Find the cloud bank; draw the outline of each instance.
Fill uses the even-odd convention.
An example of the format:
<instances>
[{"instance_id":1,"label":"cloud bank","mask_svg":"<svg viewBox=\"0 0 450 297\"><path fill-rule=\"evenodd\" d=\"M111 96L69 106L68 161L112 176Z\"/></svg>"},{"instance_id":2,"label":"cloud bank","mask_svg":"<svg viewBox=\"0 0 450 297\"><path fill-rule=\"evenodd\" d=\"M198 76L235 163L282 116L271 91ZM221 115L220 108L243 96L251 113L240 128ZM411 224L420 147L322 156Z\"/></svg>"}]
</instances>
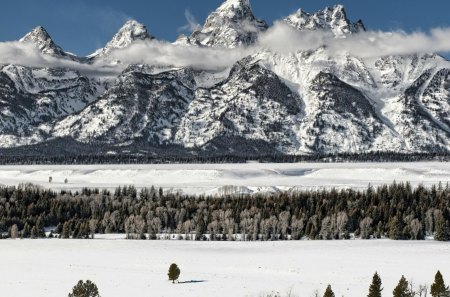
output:
<instances>
[{"instance_id":1,"label":"cloud bank","mask_svg":"<svg viewBox=\"0 0 450 297\"><path fill-rule=\"evenodd\" d=\"M161 41L138 41L128 48L115 50L107 61L98 61L94 64L79 63L74 61L59 59L41 54L33 45L16 42L0 42L0 64L13 64L37 67L65 67L78 70L82 72L109 75L113 75L123 70L125 64L143 64L182 67L190 67L208 70L224 69L244 57L265 50L273 51L282 54L289 54L298 51L311 51L321 48L325 48L330 56L348 54L358 57L367 58L394 55L404 55L430 53L450 53L450 28L437 28L427 32L418 32L408 33L401 31L390 32L372 31L351 35L344 38L335 38L331 32L313 31L300 31L282 22L278 22L266 32L261 34L258 43L252 46L232 49L205 48L193 46L184 46ZM123 64L111 65L112 60L121 60Z\"/></svg>"},{"instance_id":2,"label":"cloud bank","mask_svg":"<svg viewBox=\"0 0 450 297\"><path fill-rule=\"evenodd\" d=\"M0 42L0 65L7 65L11 64L15 65L42 68L48 67L49 68L67 68L78 71L83 74L89 76L115 76L122 71L125 66L117 65L111 65L105 61L101 61L97 63L93 64L82 63L68 59L62 59L47 55L41 53L33 44L16 41L12 42Z\"/></svg>"},{"instance_id":3,"label":"cloud bank","mask_svg":"<svg viewBox=\"0 0 450 297\"><path fill-rule=\"evenodd\" d=\"M259 38L259 46L283 53L294 52L300 50L314 50L325 45L330 55L334 55L349 54L361 58L386 56L393 55L403 55L433 53L450 53L450 28L440 28L434 29L429 32L419 32L407 33L403 31L388 32L376 31L370 31L349 35L344 38L335 38L331 32L319 31L300 31L284 23L277 23Z\"/></svg>"}]
</instances>

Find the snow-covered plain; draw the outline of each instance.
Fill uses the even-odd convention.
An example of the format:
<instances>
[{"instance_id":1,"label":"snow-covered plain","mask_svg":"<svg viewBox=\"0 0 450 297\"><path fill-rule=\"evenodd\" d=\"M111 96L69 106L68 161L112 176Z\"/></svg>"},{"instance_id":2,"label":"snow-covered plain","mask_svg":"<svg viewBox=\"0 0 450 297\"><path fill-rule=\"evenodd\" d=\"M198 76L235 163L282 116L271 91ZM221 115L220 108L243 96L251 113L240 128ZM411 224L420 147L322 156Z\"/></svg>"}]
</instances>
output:
<instances>
[{"instance_id":1,"label":"snow-covered plain","mask_svg":"<svg viewBox=\"0 0 450 297\"><path fill-rule=\"evenodd\" d=\"M181 164L159 165L90 165L68 166L64 165L48 166L0 166L0 184L7 185L16 185L27 182L58 190L76 190L85 187L94 187L112 189L120 185L134 185L138 188L154 186L190 194L213 194L234 191L249 193L275 191L285 191L295 189L331 188L329 187L364 189L370 184L374 186L394 182L408 181L415 185L422 184L427 185L450 182L450 163L440 162L416 162L414 163L320 163L262 164L258 163L236 164ZM49 183L49 176L53 177L53 182ZM68 184L64 183L64 178L68 178ZM227 186L236 186L232 188Z\"/></svg>"},{"instance_id":2,"label":"snow-covered plain","mask_svg":"<svg viewBox=\"0 0 450 297\"><path fill-rule=\"evenodd\" d=\"M102 297L146 296L224 297L259 296L263 293L275 291L284 294L291 290L297 297L310 297L317 288L321 294L329 282L332 286L337 296L354 297L366 296L372 275L376 271L380 272L385 290L383 296L390 296L395 285L403 274L417 286L424 283L431 284L438 269L443 273L446 282L450 284L450 244L431 241L406 242L385 240L365 241L356 240L346 241L252 242L216 242L160 241L92 240L4 240L0 241L0 272L2 297L65 297L79 279L91 279L97 284ZM167 269L173 261L181 268L180 284L173 285L167 279Z\"/></svg>"}]
</instances>

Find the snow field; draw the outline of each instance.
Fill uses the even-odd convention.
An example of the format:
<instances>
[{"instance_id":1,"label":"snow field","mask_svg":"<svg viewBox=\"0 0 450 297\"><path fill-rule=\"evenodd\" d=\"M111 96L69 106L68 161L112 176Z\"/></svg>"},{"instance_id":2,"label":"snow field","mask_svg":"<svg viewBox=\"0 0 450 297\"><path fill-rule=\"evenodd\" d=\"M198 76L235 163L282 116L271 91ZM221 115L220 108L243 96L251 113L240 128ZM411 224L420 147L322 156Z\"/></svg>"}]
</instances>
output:
<instances>
[{"instance_id":1,"label":"snow field","mask_svg":"<svg viewBox=\"0 0 450 297\"><path fill-rule=\"evenodd\" d=\"M450 244L431 241L418 241L414 242L381 240L269 242L217 242L161 241L93 240L4 240L0 241L0 276L2 280L2 296L19 297L57 297L66 296L79 279L91 279L97 284L102 297L121 297L128 296L201 297L205 296L226 297L230 296L257 297L264 293L276 291L284 294L291 290L298 297L311 297L317 288L322 295L327 284L331 284L337 296L354 297L366 296L374 272L378 270L383 282L385 296L389 296L402 274L416 286L426 283L431 284L438 269L443 273L446 282L450 284ZM173 285L167 279L168 268L174 261L181 269L180 284Z\"/></svg>"},{"instance_id":2,"label":"snow field","mask_svg":"<svg viewBox=\"0 0 450 297\"><path fill-rule=\"evenodd\" d=\"M84 165L68 166L64 165L44 166L0 166L0 184L7 185L16 185L27 182L58 190L78 190L84 187L113 189L120 185L134 185L138 188L154 186L162 187L166 190L178 191L188 194L218 194L226 192L239 192L250 193L323 188L346 188L365 189L370 184L375 185L389 184L394 181L401 182L409 181L416 186L420 184L429 185L450 181L450 164L438 162L414 162L410 163L303 163L278 164L272 163L261 164L257 163L237 164L186 164L154 165ZM68 184L63 183L65 178L69 180ZM54 182L48 182L50 175Z\"/></svg>"}]
</instances>

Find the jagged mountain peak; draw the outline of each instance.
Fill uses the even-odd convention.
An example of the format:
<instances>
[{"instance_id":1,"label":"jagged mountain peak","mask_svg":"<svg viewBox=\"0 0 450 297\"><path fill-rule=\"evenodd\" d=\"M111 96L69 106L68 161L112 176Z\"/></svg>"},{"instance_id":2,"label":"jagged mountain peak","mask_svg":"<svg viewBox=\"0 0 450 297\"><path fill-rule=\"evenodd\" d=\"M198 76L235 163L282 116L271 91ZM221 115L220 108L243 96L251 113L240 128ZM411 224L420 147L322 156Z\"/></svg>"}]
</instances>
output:
<instances>
[{"instance_id":1,"label":"jagged mountain peak","mask_svg":"<svg viewBox=\"0 0 450 297\"><path fill-rule=\"evenodd\" d=\"M41 26L38 26L31 31L18 41L25 43L31 43L35 45L42 53L51 55L56 56L66 56L66 54L61 47L54 42L49 34L45 28Z\"/></svg>"},{"instance_id":2,"label":"jagged mountain peak","mask_svg":"<svg viewBox=\"0 0 450 297\"><path fill-rule=\"evenodd\" d=\"M250 45L256 41L259 33L267 30L268 26L266 22L258 19L254 15L249 0L226 0L219 8L209 15L203 27L195 32L188 38L183 37L182 43L204 46L231 48Z\"/></svg>"},{"instance_id":3,"label":"jagged mountain peak","mask_svg":"<svg viewBox=\"0 0 450 297\"><path fill-rule=\"evenodd\" d=\"M37 26L22 38L20 41L27 41L32 38L35 38L40 40L44 40L51 39L51 38L49 34L43 26Z\"/></svg>"},{"instance_id":4,"label":"jagged mountain peak","mask_svg":"<svg viewBox=\"0 0 450 297\"><path fill-rule=\"evenodd\" d=\"M114 49L126 48L131 45L134 41L141 40L151 40L155 38L150 35L146 26L140 23L135 20L128 20L119 30L113 37L111 41L107 43L105 47L98 50L93 54L89 57L93 57L101 55L106 55Z\"/></svg>"},{"instance_id":5,"label":"jagged mountain peak","mask_svg":"<svg viewBox=\"0 0 450 297\"><path fill-rule=\"evenodd\" d=\"M232 15L244 16L244 15L249 13L253 15L250 4L249 0L227 0L215 11L218 13L228 13Z\"/></svg>"},{"instance_id":6,"label":"jagged mountain peak","mask_svg":"<svg viewBox=\"0 0 450 297\"><path fill-rule=\"evenodd\" d=\"M337 37L345 37L346 35L365 31L365 27L362 21L360 20L353 24L348 18L344 6L339 4L331 7L327 7L313 14L310 14L301 9L283 20L290 25L300 30L321 30L330 31Z\"/></svg>"}]
</instances>

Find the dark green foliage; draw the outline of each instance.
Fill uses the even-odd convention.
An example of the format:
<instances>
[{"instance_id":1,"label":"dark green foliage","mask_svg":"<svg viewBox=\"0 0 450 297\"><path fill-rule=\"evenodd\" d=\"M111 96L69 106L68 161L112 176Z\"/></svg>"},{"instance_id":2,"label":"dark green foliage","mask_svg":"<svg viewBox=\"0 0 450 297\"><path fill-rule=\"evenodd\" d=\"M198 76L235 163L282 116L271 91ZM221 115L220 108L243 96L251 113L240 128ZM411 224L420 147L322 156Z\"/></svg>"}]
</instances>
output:
<instances>
[{"instance_id":1,"label":"dark green foliage","mask_svg":"<svg viewBox=\"0 0 450 297\"><path fill-rule=\"evenodd\" d=\"M395 240L399 240L403 239L403 225L401 221L396 217L398 216L394 216L389 222L389 238Z\"/></svg>"},{"instance_id":2,"label":"dark green foliage","mask_svg":"<svg viewBox=\"0 0 450 297\"><path fill-rule=\"evenodd\" d=\"M92 282L88 280L84 283L81 279L73 289L71 294L70 292L68 296L69 297L100 297L97 286Z\"/></svg>"},{"instance_id":3,"label":"dark green foliage","mask_svg":"<svg viewBox=\"0 0 450 297\"><path fill-rule=\"evenodd\" d=\"M393 297L413 297L414 295L410 290L408 281L406 280L404 276L402 276L398 284L394 290L393 293Z\"/></svg>"},{"instance_id":4,"label":"dark green foliage","mask_svg":"<svg viewBox=\"0 0 450 297\"><path fill-rule=\"evenodd\" d=\"M435 276L435 278L434 282L431 287L431 295L434 297L450 297L450 291L449 287L445 285L442 274L438 271Z\"/></svg>"},{"instance_id":5,"label":"dark green foliage","mask_svg":"<svg viewBox=\"0 0 450 297\"><path fill-rule=\"evenodd\" d=\"M83 145L77 142L70 142L69 146L66 138L60 143L56 145L40 144L36 146L28 146L9 148L0 148L0 165L61 164L67 165L73 164L160 164L175 163L179 164L196 163L245 163L249 161L258 161L262 163L334 162L391 162L395 161L412 162L429 160L430 161L450 161L450 154L446 152L403 153L393 152L371 152L354 154L354 153L303 155L266 154L268 152L253 152L252 156L237 152L233 155L218 151L209 152L202 149L187 149L179 147L149 147L147 142L143 147L136 143L127 147L123 147L118 151L116 146L97 146ZM118 154L107 154L115 150ZM132 153L122 153L128 150Z\"/></svg>"},{"instance_id":6,"label":"dark green foliage","mask_svg":"<svg viewBox=\"0 0 450 297\"><path fill-rule=\"evenodd\" d=\"M324 294L323 297L335 297L335 295L333 291L332 290L331 285L328 285Z\"/></svg>"},{"instance_id":7,"label":"dark green foliage","mask_svg":"<svg viewBox=\"0 0 450 297\"><path fill-rule=\"evenodd\" d=\"M370 285L368 297L381 297L381 292L383 291L381 278L379 276L377 272L376 272L373 277L371 285Z\"/></svg>"},{"instance_id":8,"label":"dark green foliage","mask_svg":"<svg viewBox=\"0 0 450 297\"><path fill-rule=\"evenodd\" d=\"M435 240L440 241L450 241L450 229L448 221L446 221L443 219L439 219L436 224L435 239Z\"/></svg>"},{"instance_id":9,"label":"dark green foliage","mask_svg":"<svg viewBox=\"0 0 450 297\"><path fill-rule=\"evenodd\" d=\"M67 221L65 222L64 223L61 235L62 238L66 239L70 238L70 223Z\"/></svg>"},{"instance_id":10,"label":"dark green foliage","mask_svg":"<svg viewBox=\"0 0 450 297\"><path fill-rule=\"evenodd\" d=\"M174 263L173 265L172 263L169 269L168 275L169 279L170 280L174 283L175 283L176 279L177 281L180 275L180 270L178 266Z\"/></svg>"}]
</instances>

